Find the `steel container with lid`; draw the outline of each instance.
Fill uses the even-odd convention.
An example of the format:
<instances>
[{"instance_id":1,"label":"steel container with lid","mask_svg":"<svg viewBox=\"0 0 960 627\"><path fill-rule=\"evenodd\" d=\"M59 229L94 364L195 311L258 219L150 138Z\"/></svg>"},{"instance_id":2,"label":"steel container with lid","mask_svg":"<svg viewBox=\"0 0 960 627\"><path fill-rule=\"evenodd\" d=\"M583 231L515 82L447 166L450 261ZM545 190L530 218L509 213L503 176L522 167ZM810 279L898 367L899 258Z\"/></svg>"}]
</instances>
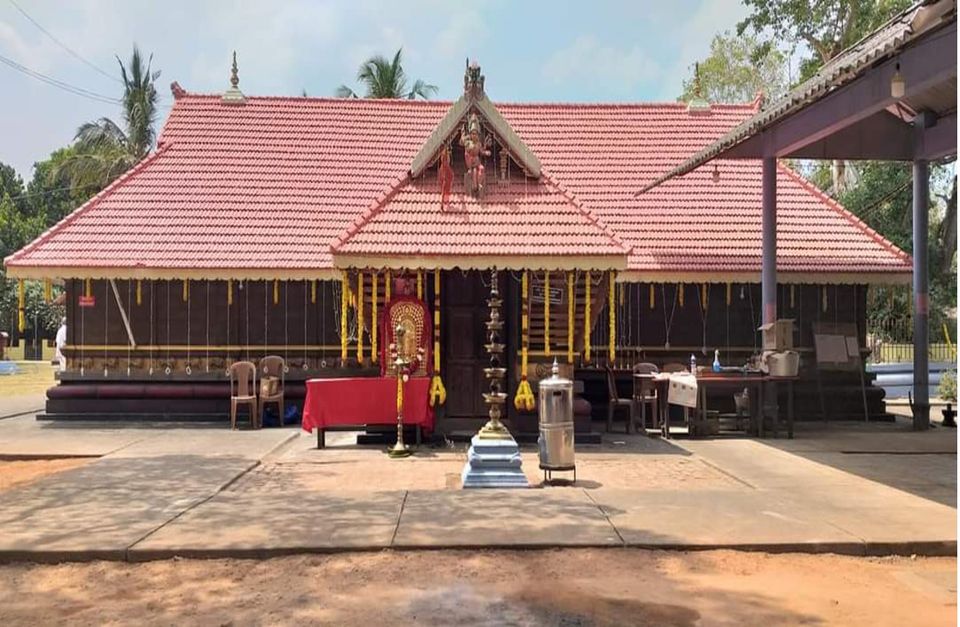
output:
<instances>
[{"instance_id":1,"label":"steel container with lid","mask_svg":"<svg viewBox=\"0 0 960 627\"><path fill-rule=\"evenodd\" d=\"M573 381L560 377L558 363L554 361L551 377L539 381L539 446L540 468L546 471L559 470L575 470L573 403Z\"/></svg>"}]
</instances>

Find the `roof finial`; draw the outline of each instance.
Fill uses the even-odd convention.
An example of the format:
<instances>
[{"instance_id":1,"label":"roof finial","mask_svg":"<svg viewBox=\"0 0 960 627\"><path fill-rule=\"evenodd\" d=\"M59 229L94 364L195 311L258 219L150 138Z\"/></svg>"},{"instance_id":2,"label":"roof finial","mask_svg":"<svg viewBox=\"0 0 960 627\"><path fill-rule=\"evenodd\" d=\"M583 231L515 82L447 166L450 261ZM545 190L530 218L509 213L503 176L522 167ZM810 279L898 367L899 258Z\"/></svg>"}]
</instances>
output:
<instances>
[{"instance_id":1,"label":"roof finial","mask_svg":"<svg viewBox=\"0 0 960 627\"><path fill-rule=\"evenodd\" d=\"M236 52L237 51L233 51L232 58L232 62L231 75L230 82L233 89L238 89L239 80L238 75L238 70Z\"/></svg>"},{"instance_id":2,"label":"roof finial","mask_svg":"<svg viewBox=\"0 0 960 627\"><path fill-rule=\"evenodd\" d=\"M236 51L233 51L230 81L231 87L226 91L222 97L222 102L226 104L244 104L247 100L238 87L239 83L238 70Z\"/></svg>"},{"instance_id":3,"label":"roof finial","mask_svg":"<svg viewBox=\"0 0 960 627\"><path fill-rule=\"evenodd\" d=\"M464 78L464 87L465 95L471 95L478 99L483 95L485 78L481 73L481 68L475 59L472 63L468 58Z\"/></svg>"},{"instance_id":4,"label":"roof finial","mask_svg":"<svg viewBox=\"0 0 960 627\"><path fill-rule=\"evenodd\" d=\"M696 62L694 68L693 91L693 97L688 103L687 113L702 114L709 114L711 111L710 103L702 96L699 66L699 62Z\"/></svg>"}]
</instances>

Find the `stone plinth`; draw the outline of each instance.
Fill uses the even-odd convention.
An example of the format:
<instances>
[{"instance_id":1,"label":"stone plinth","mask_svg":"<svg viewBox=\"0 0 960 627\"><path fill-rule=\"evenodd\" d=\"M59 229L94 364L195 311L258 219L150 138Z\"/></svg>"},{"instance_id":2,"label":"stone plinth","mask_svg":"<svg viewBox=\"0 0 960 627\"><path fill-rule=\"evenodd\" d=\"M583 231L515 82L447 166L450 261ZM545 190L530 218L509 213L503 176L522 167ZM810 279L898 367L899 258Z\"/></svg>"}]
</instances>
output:
<instances>
[{"instance_id":1,"label":"stone plinth","mask_svg":"<svg viewBox=\"0 0 960 627\"><path fill-rule=\"evenodd\" d=\"M462 473L462 488L500 488L529 487L528 481L522 470L522 460L519 448L515 440L508 434L500 438L492 439L482 438L478 435L472 438L467 461Z\"/></svg>"}]
</instances>

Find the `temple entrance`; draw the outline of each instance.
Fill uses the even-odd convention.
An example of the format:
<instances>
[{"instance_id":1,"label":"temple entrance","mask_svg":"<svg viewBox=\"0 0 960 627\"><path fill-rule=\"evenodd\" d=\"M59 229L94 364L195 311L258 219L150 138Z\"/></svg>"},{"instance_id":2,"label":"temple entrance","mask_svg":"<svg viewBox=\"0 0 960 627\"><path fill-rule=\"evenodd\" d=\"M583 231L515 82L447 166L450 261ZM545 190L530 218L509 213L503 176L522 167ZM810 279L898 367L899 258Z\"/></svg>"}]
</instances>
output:
<instances>
[{"instance_id":1,"label":"temple entrance","mask_svg":"<svg viewBox=\"0 0 960 627\"><path fill-rule=\"evenodd\" d=\"M465 273L453 271L443 273L442 300L442 373L448 393L445 409L447 420L454 421L444 425L444 430L475 428L474 420L486 418L486 407L483 402L481 393L484 388L483 369L488 363L484 346L486 333L484 323L487 317L486 299L489 293L489 287L485 286L480 273L475 271Z\"/></svg>"}]
</instances>

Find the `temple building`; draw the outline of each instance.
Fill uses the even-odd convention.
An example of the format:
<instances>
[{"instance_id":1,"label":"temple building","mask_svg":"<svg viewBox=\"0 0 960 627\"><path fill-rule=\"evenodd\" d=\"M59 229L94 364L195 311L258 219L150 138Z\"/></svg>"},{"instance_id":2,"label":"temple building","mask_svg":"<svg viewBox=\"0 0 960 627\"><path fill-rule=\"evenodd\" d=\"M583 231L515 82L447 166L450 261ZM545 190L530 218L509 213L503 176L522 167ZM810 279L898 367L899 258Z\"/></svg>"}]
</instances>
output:
<instances>
[{"instance_id":1,"label":"temple building","mask_svg":"<svg viewBox=\"0 0 960 627\"><path fill-rule=\"evenodd\" d=\"M606 398L600 369L609 364L627 369L637 361L689 363L691 353L708 363L717 349L724 363L741 364L760 348L761 182L759 161L719 160L639 195L640 189L759 110L763 98L747 103L503 103L490 100L479 66L467 65L462 95L456 102L247 96L235 81L224 94L193 94L173 83L175 103L153 153L32 243L4 260L10 278L64 281L68 323L67 368L48 395L47 417L224 419L230 406L225 372L230 363L274 354L285 357L288 401L300 404L306 378L381 376L386 341L380 319L398 290L425 303L430 352L423 375L441 374L447 397L434 408L438 433L473 432L487 417L483 402L484 332L491 270L496 268L504 303L507 380L511 399L522 377L535 381L556 357L579 380L598 417ZM802 357L797 407L819 408L811 325L821 321L855 323L863 346L869 286L911 281L911 258L783 163L776 172L779 316L795 320L795 344ZM826 390L837 413L863 414L859 392L846 395L844 377L832 377ZM509 405L508 423L520 431L535 429L536 418ZM869 390L870 413L883 414L882 391Z\"/></svg>"}]
</instances>

